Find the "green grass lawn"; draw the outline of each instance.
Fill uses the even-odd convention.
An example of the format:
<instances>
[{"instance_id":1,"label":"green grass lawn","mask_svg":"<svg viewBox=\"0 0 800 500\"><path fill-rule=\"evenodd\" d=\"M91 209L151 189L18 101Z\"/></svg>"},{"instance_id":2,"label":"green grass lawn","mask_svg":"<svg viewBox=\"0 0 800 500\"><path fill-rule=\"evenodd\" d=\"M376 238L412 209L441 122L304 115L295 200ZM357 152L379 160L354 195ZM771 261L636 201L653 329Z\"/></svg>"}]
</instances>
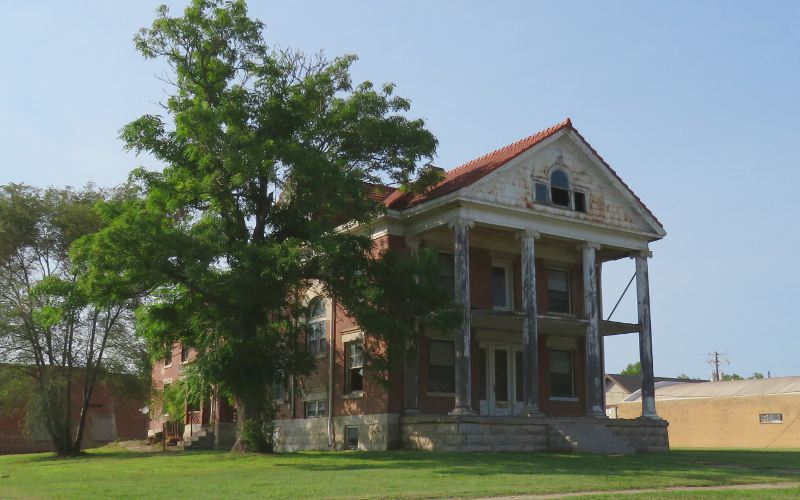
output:
<instances>
[{"instance_id":1,"label":"green grass lawn","mask_svg":"<svg viewBox=\"0 0 800 500\"><path fill-rule=\"evenodd\" d=\"M142 497L152 498L225 497L314 498L404 498L469 497L683 486L721 485L793 481L800 481L800 451L704 450L677 450L664 455L624 456L604 456L573 454L489 453L464 454L405 451L379 452L309 452L269 456L253 455L236 456L226 452L145 453L128 451L118 445L89 451L86 456L61 460L50 454L0 456L0 498L109 498ZM771 491L737 492L735 496L800 498L800 487ZM667 492L663 498L697 498L698 492ZM711 497L733 495L727 491L702 493Z\"/></svg>"}]
</instances>

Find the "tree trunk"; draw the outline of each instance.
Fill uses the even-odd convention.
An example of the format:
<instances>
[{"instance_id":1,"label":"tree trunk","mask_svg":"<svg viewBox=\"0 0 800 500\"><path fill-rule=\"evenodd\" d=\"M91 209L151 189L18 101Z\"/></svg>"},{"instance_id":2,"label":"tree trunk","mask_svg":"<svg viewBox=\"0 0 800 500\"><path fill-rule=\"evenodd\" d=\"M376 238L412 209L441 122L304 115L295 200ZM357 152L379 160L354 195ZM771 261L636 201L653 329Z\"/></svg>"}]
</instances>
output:
<instances>
[{"instance_id":1,"label":"tree trunk","mask_svg":"<svg viewBox=\"0 0 800 500\"><path fill-rule=\"evenodd\" d=\"M234 395L237 413L236 439L231 451L237 453L257 452L262 453L274 453L275 412L270 402L262 396L248 398L240 395Z\"/></svg>"}]
</instances>

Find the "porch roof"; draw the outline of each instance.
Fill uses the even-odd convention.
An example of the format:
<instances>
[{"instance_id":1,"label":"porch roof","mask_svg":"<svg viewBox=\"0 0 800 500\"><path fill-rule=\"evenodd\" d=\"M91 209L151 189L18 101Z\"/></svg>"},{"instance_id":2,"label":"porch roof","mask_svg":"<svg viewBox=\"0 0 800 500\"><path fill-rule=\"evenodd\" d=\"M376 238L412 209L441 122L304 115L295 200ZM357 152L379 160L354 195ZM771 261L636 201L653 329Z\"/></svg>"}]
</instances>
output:
<instances>
[{"instance_id":1,"label":"porch roof","mask_svg":"<svg viewBox=\"0 0 800 500\"><path fill-rule=\"evenodd\" d=\"M513 311L479 310L473 310L471 316L471 325L475 328L498 330L508 330L522 332L524 317L524 313ZM544 334L583 337L586 331L588 320L571 316L566 316L546 314L540 314L538 317L539 333ZM639 332L639 324L600 320L600 332L602 336L607 336Z\"/></svg>"}]
</instances>

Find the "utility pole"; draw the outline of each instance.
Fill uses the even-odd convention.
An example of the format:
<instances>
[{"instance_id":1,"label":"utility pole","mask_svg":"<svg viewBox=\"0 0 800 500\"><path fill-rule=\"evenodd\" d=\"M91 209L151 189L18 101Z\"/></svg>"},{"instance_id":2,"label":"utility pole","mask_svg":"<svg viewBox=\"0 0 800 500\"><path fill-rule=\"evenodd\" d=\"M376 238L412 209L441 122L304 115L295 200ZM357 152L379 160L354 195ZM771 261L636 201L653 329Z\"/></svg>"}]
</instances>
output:
<instances>
[{"instance_id":1,"label":"utility pole","mask_svg":"<svg viewBox=\"0 0 800 500\"><path fill-rule=\"evenodd\" d=\"M712 381L721 381L720 369L720 365L725 364L729 364L729 361L724 357L726 353L721 353L717 351L713 351L715 352L707 353L708 358L707 363L711 364L714 368L712 375Z\"/></svg>"}]
</instances>

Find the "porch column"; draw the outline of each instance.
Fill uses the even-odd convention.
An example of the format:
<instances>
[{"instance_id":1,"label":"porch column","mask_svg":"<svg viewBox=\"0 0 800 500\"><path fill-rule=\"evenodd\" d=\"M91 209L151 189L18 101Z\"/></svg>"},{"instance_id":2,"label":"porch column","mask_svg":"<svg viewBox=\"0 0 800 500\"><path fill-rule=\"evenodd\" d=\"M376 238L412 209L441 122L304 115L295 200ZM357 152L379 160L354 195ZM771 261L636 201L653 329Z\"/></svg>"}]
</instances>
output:
<instances>
[{"instance_id":1,"label":"porch column","mask_svg":"<svg viewBox=\"0 0 800 500\"><path fill-rule=\"evenodd\" d=\"M600 247L598 243L588 242L582 246L582 260L584 293L584 308L588 322L586 332L586 378L587 384L586 393L587 416L604 417L603 406L603 375L601 366L599 316L599 302L598 283L596 271L596 252Z\"/></svg>"},{"instance_id":2,"label":"porch column","mask_svg":"<svg viewBox=\"0 0 800 500\"><path fill-rule=\"evenodd\" d=\"M649 287L648 265L647 260L651 255L649 251L643 251L634 255L636 267L637 300L639 324L639 345L642 380L641 396L642 402L642 418L659 419L656 412L652 344Z\"/></svg>"},{"instance_id":3,"label":"porch column","mask_svg":"<svg viewBox=\"0 0 800 500\"><path fill-rule=\"evenodd\" d=\"M421 335L419 322L415 322L413 338L408 339L408 345L406 354L404 358L404 414L420 414L418 402L419 380L418 370L419 364L419 344ZM411 254L416 255L420 244L420 238L416 236L406 236L405 241Z\"/></svg>"},{"instance_id":4,"label":"porch column","mask_svg":"<svg viewBox=\"0 0 800 500\"><path fill-rule=\"evenodd\" d=\"M450 224L454 231L454 278L455 286L454 295L456 303L463 307L463 318L460 332L456 332L455 339L455 407L449 414L472 414L471 397L471 329L469 264L469 228L475 223L462 219L458 219Z\"/></svg>"},{"instance_id":5,"label":"porch column","mask_svg":"<svg viewBox=\"0 0 800 500\"><path fill-rule=\"evenodd\" d=\"M521 257L522 285L522 303L524 315L523 330L523 373L524 403L523 414L530 416L541 416L542 414L538 406L538 331L535 260L535 240L539 237L539 233L531 230L523 230L517 235L521 241L522 253Z\"/></svg>"}]
</instances>

